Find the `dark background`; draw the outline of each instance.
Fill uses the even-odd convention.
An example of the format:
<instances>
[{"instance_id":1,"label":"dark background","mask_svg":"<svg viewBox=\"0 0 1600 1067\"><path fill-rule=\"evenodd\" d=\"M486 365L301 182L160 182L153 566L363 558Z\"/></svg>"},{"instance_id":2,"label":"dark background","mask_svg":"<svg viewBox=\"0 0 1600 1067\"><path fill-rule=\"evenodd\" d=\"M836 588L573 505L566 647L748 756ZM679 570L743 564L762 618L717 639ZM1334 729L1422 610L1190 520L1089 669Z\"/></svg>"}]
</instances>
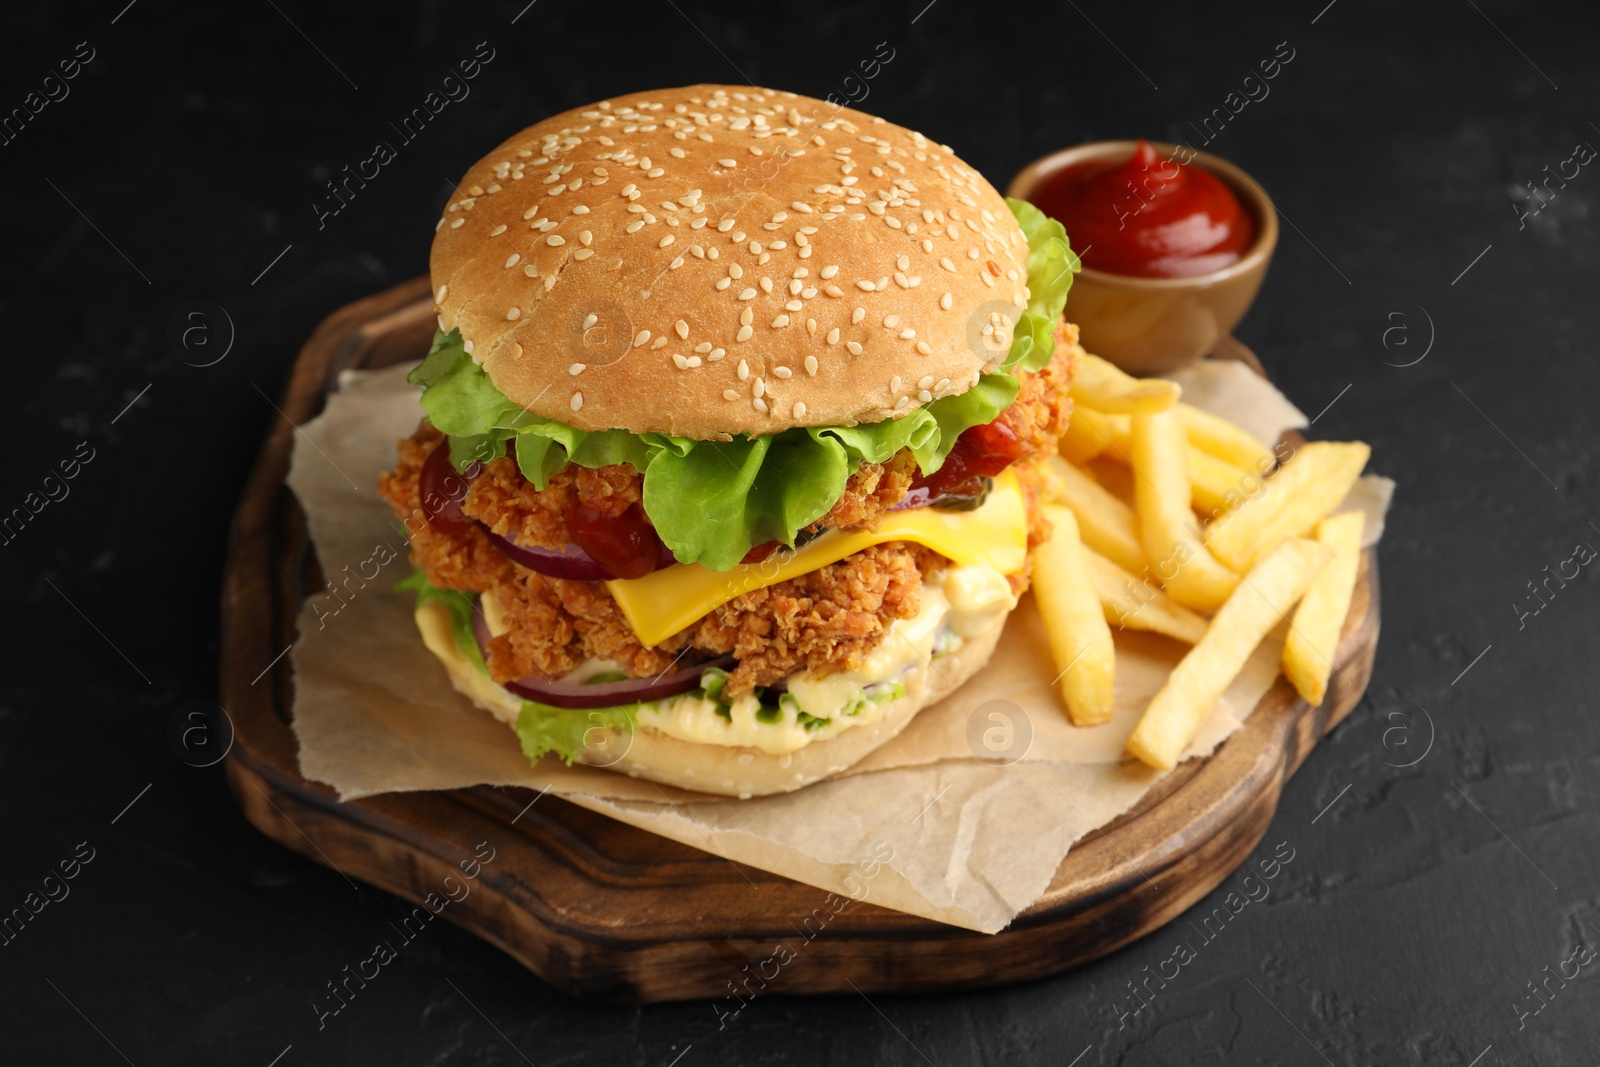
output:
<instances>
[{"instance_id":1,"label":"dark background","mask_svg":"<svg viewBox=\"0 0 1600 1067\"><path fill-rule=\"evenodd\" d=\"M0 552L6 654L0 680L0 911L10 911L83 841L95 859L0 955L0 1062L36 1064L270 1064L394 1063L893 1064L1594 1064L1600 1048L1594 964L1534 1014L1527 984L1600 937L1596 642L1600 605L1591 568L1533 613L1527 583L1600 536L1596 523L1599 174L1588 165L1519 226L1528 191L1585 142L1600 146L1596 11L1581 2L1297 3L1131 5L1079 0L1042 12L969 0L858 5L724 5L682 0L623 6L557 1L362 6L290 0L104 2L7 6L0 111L10 111L84 40L95 58L0 154L6 211L0 276L12 434L4 451L0 512L22 504L61 460L94 451L76 479ZM1376 469L1400 481L1383 548L1384 637L1368 697L1290 782L1258 858L1283 841L1296 851L1265 904L1251 907L1123 1029L1110 1006L1171 949L1171 930L1071 974L1010 989L912 998L759 999L723 1032L706 1002L637 1009L579 1004L457 928L437 924L321 1033L309 1004L327 977L363 952L399 904L265 841L240 818L217 769L195 770L173 756L166 729L177 708L216 695L217 592L229 517L299 345L320 319L347 302L420 274L448 183L506 134L557 110L626 91L712 79L829 94L886 40L895 51L862 106L952 145L999 184L1035 155L1082 140L1142 135L1194 142L1242 164L1274 195L1287 220L1272 272L1240 334L1326 437L1370 440ZM328 176L358 159L482 40L496 59L349 207L319 230L313 207ZM196 299L225 308L237 338L222 362L168 344L174 312ZM1191 129L1283 42L1295 58L1207 147Z\"/></svg>"}]
</instances>

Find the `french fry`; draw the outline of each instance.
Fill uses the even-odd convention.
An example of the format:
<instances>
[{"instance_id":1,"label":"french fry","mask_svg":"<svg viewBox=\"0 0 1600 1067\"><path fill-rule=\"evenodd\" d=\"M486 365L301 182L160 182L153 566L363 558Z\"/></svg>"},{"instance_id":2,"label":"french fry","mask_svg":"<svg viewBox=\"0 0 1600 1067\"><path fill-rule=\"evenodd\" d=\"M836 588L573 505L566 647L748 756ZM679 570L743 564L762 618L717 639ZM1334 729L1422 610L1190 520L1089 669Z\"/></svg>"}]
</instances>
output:
<instances>
[{"instance_id":1,"label":"french fry","mask_svg":"<svg viewBox=\"0 0 1600 1067\"><path fill-rule=\"evenodd\" d=\"M1108 446L1109 438L1097 420L1085 416L1086 409L1080 405L1075 405L1067 426L1060 439L1058 447L1060 453L1068 462L1081 465L1101 454Z\"/></svg>"},{"instance_id":2,"label":"french fry","mask_svg":"<svg viewBox=\"0 0 1600 1067\"><path fill-rule=\"evenodd\" d=\"M1237 467L1264 475L1271 471L1276 462L1274 453L1246 431L1229 421L1186 403L1179 402L1174 409L1190 443L1202 450Z\"/></svg>"},{"instance_id":3,"label":"french fry","mask_svg":"<svg viewBox=\"0 0 1600 1067\"><path fill-rule=\"evenodd\" d=\"M1178 401L1182 389L1176 382L1157 378L1140 379L1127 374L1113 364L1087 352L1080 352L1078 356L1076 373L1070 385L1070 394L1075 403L1082 404L1103 413L1132 414L1154 414L1171 409Z\"/></svg>"},{"instance_id":4,"label":"french fry","mask_svg":"<svg viewBox=\"0 0 1600 1067\"><path fill-rule=\"evenodd\" d=\"M1127 743L1127 753L1152 767L1162 770L1172 770L1211 712L1214 704L1241 670L1256 647L1303 595L1319 571L1334 557L1334 550L1314 541L1296 538L1283 541L1252 571L1215 615L1205 635L1182 659L1152 701Z\"/></svg>"},{"instance_id":5,"label":"french fry","mask_svg":"<svg viewBox=\"0 0 1600 1067\"><path fill-rule=\"evenodd\" d=\"M1127 570L1138 573L1145 569L1145 556L1139 540L1137 523L1132 509L1122 500L1103 487L1087 472L1057 457L1050 457L1044 468L1057 494L1056 501L1068 507L1076 514L1082 543Z\"/></svg>"},{"instance_id":6,"label":"french fry","mask_svg":"<svg viewBox=\"0 0 1600 1067\"><path fill-rule=\"evenodd\" d=\"M1060 689L1071 721L1078 726L1093 726L1110 720L1113 710L1114 648L1110 631L1090 577L1072 510L1051 504L1041 508L1055 529L1052 538L1037 548L1033 588L1045 625L1056 666L1060 671Z\"/></svg>"},{"instance_id":7,"label":"french fry","mask_svg":"<svg viewBox=\"0 0 1600 1067\"><path fill-rule=\"evenodd\" d=\"M1259 488L1261 481L1258 477L1202 450L1191 443L1186 448L1192 503L1195 510L1208 517L1228 512L1241 504L1247 497L1252 487Z\"/></svg>"},{"instance_id":8,"label":"french fry","mask_svg":"<svg viewBox=\"0 0 1600 1067\"><path fill-rule=\"evenodd\" d=\"M1114 459L1107 453L1089 462L1083 467L1106 490L1132 508L1135 502L1134 476L1131 469L1125 460Z\"/></svg>"},{"instance_id":9,"label":"french fry","mask_svg":"<svg viewBox=\"0 0 1600 1067\"><path fill-rule=\"evenodd\" d=\"M1147 561L1174 601L1194 610L1208 614L1220 608L1237 586L1240 578L1207 552L1197 520L1191 511L1191 499L1184 434L1173 413L1132 416L1131 456L1135 479L1136 510Z\"/></svg>"},{"instance_id":10,"label":"french fry","mask_svg":"<svg viewBox=\"0 0 1600 1067\"><path fill-rule=\"evenodd\" d=\"M1303 445L1264 485L1264 490L1215 522L1207 529L1206 544L1214 556L1238 572L1246 571L1284 539L1304 535L1344 500L1365 466L1371 447L1361 442L1316 442Z\"/></svg>"},{"instance_id":11,"label":"french fry","mask_svg":"<svg viewBox=\"0 0 1600 1067\"><path fill-rule=\"evenodd\" d=\"M1237 507L1254 489L1259 490L1261 479L1259 474L1252 474L1201 448L1190 439L1186 446L1192 501L1197 511L1208 516ZM1106 413L1091 409L1088 422L1103 447L1096 451L1094 458L1115 460L1122 463L1131 462L1131 420L1129 415ZM1074 418L1085 408L1076 406ZM1262 469L1271 470L1269 464Z\"/></svg>"},{"instance_id":12,"label":"french fry","mask_svg":"<svg viewBox=\"0 0 1600 1067\"><path fill-rule=\"evenodd\" d=\"M1085 543L1084 553L1090 575L1108 623L1121 628L1137 629L1162 634L1193 645L1202 638L1207 628L1206 620L1175 602L1158 588L1151 579L1138 577L1093 550Z\"/></svg>"},{"instance_id":13,"label":"french fry","mask_svg":"<svg viewBox=\"0 0 1600 1067\"><path fill-rule=\"evenodd\" d=\"M1081 464L1110 450L1114 452L1125 452L1127 439L1126 430L1127 416L1105 414L1083 404L1074 404L1066 434L1062 437L1061 453L1070 460Z\"/></svg>"},{"instance_id":14,"label":"french fry","mask_svg":"<svg viewBox=\"0 0 1600 1067\"><path fill-rule=\"evenodd\" d=\"M1314 538L1334 551L1333 560L1316 575L1295 612L1291 629L1286 640L1282 661L1283 672L1303 698L1315 708L1323 702L1341 632L1349 610L1360 563L1364 516L1360 511L1351 511L1324 518L1317 526Z\"/></svg>"}]
</instances>

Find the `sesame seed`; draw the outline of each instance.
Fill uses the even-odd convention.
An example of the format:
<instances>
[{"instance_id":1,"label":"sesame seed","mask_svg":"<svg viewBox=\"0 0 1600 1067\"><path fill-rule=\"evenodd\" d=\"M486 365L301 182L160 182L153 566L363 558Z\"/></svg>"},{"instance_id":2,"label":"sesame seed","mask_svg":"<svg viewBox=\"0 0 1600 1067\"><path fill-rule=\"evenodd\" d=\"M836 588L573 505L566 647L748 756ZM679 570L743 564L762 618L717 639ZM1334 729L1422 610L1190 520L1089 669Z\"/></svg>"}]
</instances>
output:
<instances>
[{"instance_id":1,"label":"sesame seed","mask_svg":"<svg viewBox=\"0 0 1600 1067\"><path fill-rule=\"evenodd\" d=\"M802 301L797 299L788 301L785 305L785 310L792 312L797 312L803 309L804 306Z\"/></svg>"},{"instance_id":2,"label":"sesame seed","mask_svg":"<svg viewBox=\"0 0 1600 1067\"><path fill-rule=\"evenodd\" d=\"M729 287L731 283L731 279L725 277L720 279L716 282L714 287L719 291L724 290Z\"/></svg>"},{"instance_id":3,"label":"sesame seed","mask_svg":"<svg viewBox=\"0 0 1600 1067\"><path fill-rule=\"evenodd\" d=\"M808 409L805 402L797 401L794 406L793 412L795 418L804 418Z\"/></svg>"},{"instance_id":4,"label":"sesame seed","mask_svg":"<svg viewBox=\"0 0 1600 1067\"><path fill-rule=\"evenodd\" d=\"M644 225L643 220L634 220L625 226L625 232L630 234L638 232Z\"/></svg>"},{"instance_id":5,"label":"sesame seed","mask_svg":"<svg viewBox=\"0 0 1600 1067\"><path fill-rule=\"evenodd\" d=\"M732 388L724 390L723 395L724 399L729 400L737 400L740 394Z\"/></svg>"},{"instance_id":6,"label":"sesame seed","mask_svg":"<svg viewBox=\"0 0 1600 1067\"><path fill-rule=\"evenodd\" d=\"M898 268L903 271L909 269L909 257L903 254L898 256L896 262Z\"/></svg>"},{"instance_id":7,"label":"sesame seed","mask_svg":"<svg viewBox=\"0 0 1600 1067\"><path fill-rule=\"evenodd\" d=\"M769 294L773 292L773 284L770 277L761 277L759 284L762 291Z\"/></svg>"},{"instance_id":8,"label":"sesame seed","mask_svg":"<svg viewBox=\"0 0 1600 1067\"><path fill-rule=\"evenodd\" d=\"M546 239L547 244L553 246L559 246L565 244L565 239L557 234L551 234Z\"/></svg>"},{"instance_id":9,"label":"sesame seed","mask_svg":"<svg viewBox=\"0 0 1600 1067\"><path fill-rule=\"evenodd\" d=\"M574 214L581 215L590 213L590 208L585 205L577 205L572 210Z\"/></svg>"},{"instance_id":10,"label":"sesame seed","mask_svg":"<svg viewBox=\"0 0 1600 1067\"><path fill-rule=\"evenodd\" d=\"M740 360L736 369L736 373L739 380L746 380L749 376L749 369L746 360Z\"/></svg>"},{"instance_id":11,"label":"sesame seed","mask_svg":"<svg viewBox=\"0 0 1600 1067\"><path fill-rule=\"evenodd\" d=\"M675 236L671 234L664 236L658 244L658 248L665 248L675 242Z\"/></svg>"},{"instance_id":12,"label":"sesame seed","mask_svg":"<svg viewBox=\"0 0 1600 1067\"><path fill-rule=\"evenodd\" d=\"M731 218L721 220L718 224L717 228L719 232L726 232L732 229L735 224L735 220Z\"/></svg>"},{"instance_id":13,"label":"sesame seed","mask_svg":"<svg viewBox=\"0 0 1600 1067\"><path fill-rule=\"evenodd\" d=\"M896 393L900 392L903 384L903 379L897 375L892 377L889 386L891 393Z\"/></svg>"},{"instance_id":14,"label":"sesame seed","mask_svg":"<svg viewBox=\"0 0 1600 1067\"><path fill-rule=\"evenodd\" d=\"M892 328L898 325L900 318L898 315L892 314L884 317L883 324L885 327Z\"/></svg>"},{"instance_id":15,"label":"sesame seed","mask_svg":"<svg viewBox=\"0 0 1600 1067\"><path fill-rule=\"evenodd\" d=\"M592 244L592 232L588 230L580 231L579 237L580 243L585 246L588 246Z\"/></svg>"},{"instance_id":16,"label":"sesame seed","mask_svg":"<svg viewBox=\"0 0 1600 1067\"><path fill-rule=\"evenodd\" d=\"M686 357L674 352L672 358L677 368L681 370L687 368L688 364Z\"/></svg>"},{"instance_id":17,"label":"sesame seed","mask_svg":"<svg viewBox=\"0 0 1600 1067\"><path fill-rule=\"evenodd\" d=\"M753 380L752 387L752 395L758 398L764 396L765 392L765 387L763 379L758 376Z\"/></svg>"},{"instance_id":18,"label":"sesame seed","mask_svg":"<svg viewBox=\"0 0 1600 1067\"><path fill-rule=\"evenodd\" d=\"M757 291L753 286L742 290L738 295L738 299L743 300L749 300L753 299L758 295Z\"/></svg>"},{"instance_id":19,"label":"sesame seed","mask_svg":"<svg viewBox=\"0 0 1600 1067\"><path fill-rule=\"evenodd\" d=\"M830 264L822 268L819 273L820 277L825 280L833 278L837 274L839 267L835 264Z\"/></svg>"},{"instance_id":20,"label":"sesame seed","mask_svg":"<svg viewBox=\"0 0 1600 1067\"><path fill-rule=\"evenodd\" d=\"M752 405L760 412L765 413L768 411L768 407L767 403L764 399L757 397L752 400Z\"/></svg>"},{"instance_id":21,"label":"sesame seed","mask_svg":"<svg viewBox=\"0 0 1600 1067\"><path fill-rule=\"evenodd\" d=\"M856 283L859 288L870 293L876 289L875 283L868 279L859 279Z\"/></svg>"},{"instance_id":22,"label":"sesame seed","mask_svg":"<svg viewBox=\"0 0 1600 1067\"><path fill-rule=\"evenodd\" d=\"M859 324L865 317L865 309L861 307L856 307L853 312L851 320L852 324Z\"/></svg>"},{"instance_id":23,"label":"sesame seed","mask_svg":"<svg viewBox=\"0 0 1600 1067\"><path fill-rule=\"evenodd\" d=\"M577 261L583 261L590 257L594 254L592 249L586 248L579 248L573 252L573 259Z\"/></svg>"},{"instance_id":24,"label":"sesame seed","mask_svg":"<svg viewBox=\"0 0 1600 1067\"><path fill-rule=\"evenodd\" d=\"M929 403L932 399L932 393L925 389L921 389L917 394L918 400L923 403Z\"/></svg>"},{"instance_id":25,"label":"sesame seed","mask_svg":"<svg viewBox=\"0 0 1600 1067\"><path fill-rule=\"evenodd\" d=\"M676 323L674 328L680 339L687 339L689 332L689 327L685 320L679 319Z\"/></svg>"},{"instance_id":26,"label":"sesame seed","mask_svg":"<svg viewBox=\"0 0 1600 1067\"><path fill-rule=\"evenodd\" d=\"M506 313L506 319L509 321L514 321L521 317L521 310L513 305Z\"/></svg>"},{"instance_id":27,"label":"sesame seed","mask_svg":"<svg viewBox=\"0 0 1600 1067\"><path fill-rule=\"evenodd\" d=\"M579 362L575 362L569 366L569 374L573 376L581 374L586 368L586 364Z\"/></svg>"},{"instance_id":28,"label":"sesame seed","mask_svg":"<svg viewBox=\"0 0 1600 1067\"><path fill-rule=\"evenodd\" d=\"M505 232L508 227L504 224L500 224L490 231L490 236L497 236Z\"/></svg>"},{"instance_id":29,"label":"sesame seed","mask_svg":"<svg viewBox=\"0 0 1600 1067\"><path fill-rule=\"evenodd\" d=\"M698 368L703 364L700 356L697 355L691 356L686 360L686 367L690 369Z\"/></svg>"},{"instance_id":30,"label":"sesame seed","mask_svg":"<svg viewBox=\"0 0 1600 1067\"><path fill-rule=\"evenodd\" d=\"M774 374L781 379L787 379L791 377L792 372L788 367L782 366L774 368Z\"/></svg>"},{"instance_id":31,"label":"sesame seed","mask_svg":"<svg viewBox=\"0 0 1600 1067\"><path fill-rule=\"evenodd\" d=\"M918 341L915 347L919 354L925 355L931 355L931 346L925 341Z\"/></svg>"},{"instance_id":32,"label":"sesame seed","mask_svg":"<svg viewBox=\"0 0 1600 1067\"><path fill-rule=\"evenodd\" d=\"M651 334L649 330L641 330L635 336L633 343L634 347L640 347L649 341Z\"/></svg>"},{"instance_id":33,"label":"sesame seed","mask_svg":"<svg viewBox=\"0 0 1600 1067\"><path fill-rule=\"evenodd\" d=\"M747 341L753 334L753 329L750 325L741 326L736 336L736 341L741 342Z\"/></svg>"},{"instance_id":34,"label":"sesame seed","mask_svg":"<svg viewBox=\"0 0 1600 1067\"><path fill-rule=\"evenodd\" d=\"M534 262L530 261L523 265L523 272L527 277L532 278L538 276L537 266Z\"/></svg>"},{"instance_id":35,"label":"sesame seed","mask_svg":"<svg viewBox=\"0 0 1600 1067\"><path fill-rule=\"evenodd\" d=\"M862 345L855 341L851 341L846 343L847 350L853 355L860 355L863 350Z\"/></svg>"},{"instance_id":36,"label":"sesame seed","mask_svg":"<svg viewBox=\"0 0 1600 1067\"><path fill-rule=\"evenodd\" d=\"M726 168L736 168L737 164L736 160L730 159L722 159L718 161L720 165Z\"/></svg>"},{"instance_id":37,"label":"sesame seed","mask_svg":"<svg viewBox=\"0 0 1600 1067\"><path fill-rule=\"evenodd\" d=\"M909 340L915 338L917 332L913 329L908 327L901 330L899 334L899 338Z\"/></svg>"},{"instance_id":38,"label":"sesame seed","mask_svg":"<svg viewBox=\"0 0 1600 1067\"><path fill-rule=\"evenodd\" d=\"M741 311L740 318L741 325L750 325L753 320L753 312L750 307L746 307Z\"/></svg>"},{"instance_id":39,"label":"sesame seed","mask_svg":"<svg viewBox=\"0 0 1600 1067\"><path fill-rule=\"evenodd\" d=\"M814 376L817 372L818 368L818 361L814 355L809 355L805 357L804 365L807 373Z\"/></svg>"},{"instance_id":40,"label":"sesame seed","mask_svg":"<svg viewBox=\"0 0 1600 1067\"><path fill-rule=\"evenodd\" d=\"M448 291L448 285L441 285L436 296L436 303L441 303L444 301Z\"/></svg>"},{"instance_id":41,"label":"sesame seed","mask_svg":"<svg viewBox=\"0 0 1600 1067\"><path fill-rule=\"evenodd\" d=\"M783 328L788 326L790 322L790 317L786 314L779 314L773 320L771 324L772 328Z\"/></svg>"},{"instance_id":42,"label":"sesame seed","mask_svg":"<svg viewBox=\"0 0 1600 1067\"><path fill-rule=\"evenodd\" d=\"M583 396L581 392L574 392L571 398L570 403L571 410L576 411L580 410L583 404Z\"/></svg>"},{"instance_id":43,"label":"sesame seed","mask_svg":"<svg viewBox=\"0 0 1600 1067\"><path fill-rule=\"evenodd\" d=\"M664 335L655 338L651 345L651 350L657 350L665 347L668 343L668 338Z\"/></svg>"},{"instance_id":44,"label":"sesame seed","mask_svg":"<svg viewBox=\"0 0 1600 1067\"><path fill-rule=\"evenodd\" d=\"M717 361L723 358L726 354L726 350L719 347L713 349L707 357L707 361Z\"/></svg>"},{"instance_id":45,"label":"sesame seed","mask_svg":"<svg viewBox=\"0 0 1600 1067\"><path fill-rule=\"evenodd\" d=\"M451 228L456 229L460 227L464 224L465 220L463 217L458 217L451 222Z\"/></svg>"},{"instance_id":46,"label":"sesame seed","mask_svg":"<svg viewBox=\"0 0 1600 1067\"><path fill-rule=\"evenodd\" d=\"M946 270L952 273L956 273L956 268L953 262L947 257L942 257L940 260L940 265Z\"/></svg>"},{"instance_id":47,"label":"sesame seed","mask_svg":"<svg viewBox=\"0 0 1600 1067\"><path fill-rule=\"evenodd\" d=\"M828 296L837 298L844 296L843 292L837 285L829 284L822 289Z\"/></svg>"}]
</instances>

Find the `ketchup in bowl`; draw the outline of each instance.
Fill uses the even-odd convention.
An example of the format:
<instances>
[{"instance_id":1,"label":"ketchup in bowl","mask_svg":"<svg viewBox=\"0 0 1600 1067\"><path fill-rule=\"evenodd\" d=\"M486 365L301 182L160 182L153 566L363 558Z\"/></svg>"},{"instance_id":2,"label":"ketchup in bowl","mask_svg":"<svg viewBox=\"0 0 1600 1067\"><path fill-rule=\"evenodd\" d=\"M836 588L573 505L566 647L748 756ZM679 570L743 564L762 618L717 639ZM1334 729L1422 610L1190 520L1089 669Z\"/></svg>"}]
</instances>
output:
<instances>
[{"instance_id":1,"label":"ketchup in bowl","mask_svg":"<svg viewBox=\"0 0 1600 1067\"><path fill-rule=\"evenodd\" d=\"M1258 226L1232 190L1214 175L1193 163L1185 165L1162 157L1148 141L1140 139L1131 158L1120 162L1090 161L1071 166L1045 179L1031 198L1038 208L1062 223L1085 266L1113 274L1160 278L1187 277L1223 269L1237 262L1255 243Z\"/></svg>"}]
</instances>

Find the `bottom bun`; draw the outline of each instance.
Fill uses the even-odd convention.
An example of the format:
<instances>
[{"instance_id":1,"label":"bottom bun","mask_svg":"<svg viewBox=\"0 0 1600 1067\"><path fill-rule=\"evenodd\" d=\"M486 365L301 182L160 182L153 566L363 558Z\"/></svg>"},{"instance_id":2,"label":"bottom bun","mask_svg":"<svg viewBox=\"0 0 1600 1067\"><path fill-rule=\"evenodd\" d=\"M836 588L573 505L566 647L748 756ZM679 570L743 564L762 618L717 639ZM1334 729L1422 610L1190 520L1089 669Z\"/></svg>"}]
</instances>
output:
<instances>
[{"instance_id":1,"label":"bottom bun","mask_svg":"<svg viewBox=\"0 0 1600 1067\"><path fill-rule=\"evenodd\" d=\"M990 660L1009 613L999 613L988 625L954 649L901 675L906 694L888 703L876 720L783 754L770 754L757 748L689 742L641 725L631 733L591 730L594 737L582 758L585 763L689 790L744 798L789 792L844 771L896 736L921 709L932 705L963 684ZM522 701L486 677L457 651L449 634L447 610L440 604L420 605L415 617L427 647L444 663L455 689L514 729Z\"/></svg>"}]
</instances>

